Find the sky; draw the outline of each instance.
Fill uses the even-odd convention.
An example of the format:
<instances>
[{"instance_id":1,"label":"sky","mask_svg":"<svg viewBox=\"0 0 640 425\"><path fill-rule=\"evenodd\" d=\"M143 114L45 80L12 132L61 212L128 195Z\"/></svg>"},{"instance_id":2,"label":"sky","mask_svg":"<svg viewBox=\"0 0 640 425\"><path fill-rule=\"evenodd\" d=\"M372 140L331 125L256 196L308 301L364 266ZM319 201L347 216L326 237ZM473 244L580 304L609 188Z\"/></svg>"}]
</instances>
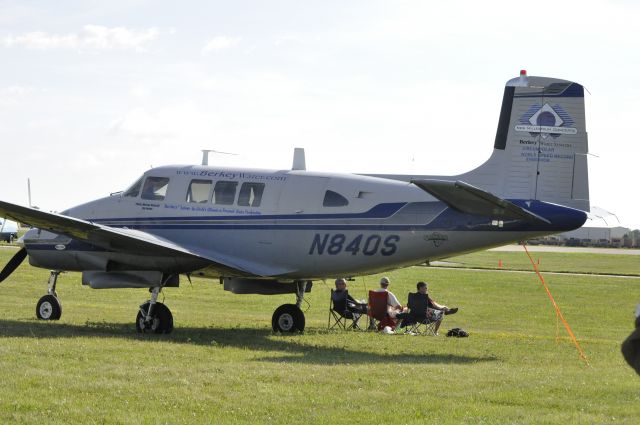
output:
<instances>
[{"instance_id":1,"label":"sky","mask_svg":"<svg viewBox=\"0 0 640 425\"><path fill-rule=\"evenodd\" d=\"M507 2L483 1L200 1L0 1L0 200L28 205L27 178L31 180L32 204L53 212L125 189L150 167L171 164L200 164L202 148L238 154L234 155L211 154L210 165L290 169L294 147L305 147L307 170L339 172L452 175L468 171L485 161L492 151L505 82L526 69L529 75L563 78L585 85L591 204L616 215L606 217L606 224L640 229L640 198L635 190L638 180L638 140L634 123L640 110L640 39L637 33L640 4L631 0ZM597 217L587 225L605 225Z\"/></svg>"}]
</instances>

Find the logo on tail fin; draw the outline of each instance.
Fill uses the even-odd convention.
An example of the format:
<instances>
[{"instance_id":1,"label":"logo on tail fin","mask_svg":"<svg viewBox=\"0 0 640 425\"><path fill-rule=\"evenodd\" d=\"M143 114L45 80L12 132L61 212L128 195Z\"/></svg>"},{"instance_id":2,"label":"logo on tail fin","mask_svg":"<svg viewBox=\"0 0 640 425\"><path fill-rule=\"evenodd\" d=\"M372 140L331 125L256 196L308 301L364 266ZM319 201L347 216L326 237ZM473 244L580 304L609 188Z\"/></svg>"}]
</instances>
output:
<instances>
[{"instance_id":1,"label":"logo on tail fin","mask_svg":"<svg viewBox=\"0 0 640 425\"><path fill-rule=\"evenodd\" d=\"M559 105L550 106L547 102L544 105L534 104L519 119L520 124L515 126L515 130L519 132L527 132L534 136L540 135L544 139L549 137L556 138L562 135L573 135L577 134L577 129L573 127L574 121L566 111Z\"/></svg>"}]
</instances>

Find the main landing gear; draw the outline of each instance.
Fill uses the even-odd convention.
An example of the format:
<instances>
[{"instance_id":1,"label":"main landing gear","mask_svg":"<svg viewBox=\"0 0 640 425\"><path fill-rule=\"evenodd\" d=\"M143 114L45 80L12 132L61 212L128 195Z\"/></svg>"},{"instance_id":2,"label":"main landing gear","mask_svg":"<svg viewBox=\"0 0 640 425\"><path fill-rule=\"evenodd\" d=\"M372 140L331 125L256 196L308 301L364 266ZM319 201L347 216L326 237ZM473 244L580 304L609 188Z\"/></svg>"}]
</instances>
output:
<instances>
[{"instance_id":1,"label":"main landing gear","mask_svg":"<svg viewBox=\"0 0 640 425\"><path fill-rule=\"evenodd\" d=\"M272 317L272 327L274 332L290 333L297 332L303 332L305 325L305 317L300 307L304 299L304 294L307 287L308 281L296 281L296 304L283 304L276 309Z\"/></svg>"},{"instance_id":2,"label":"main landing gear","mask_svg":"<svg viewBox=\"0 0 640 425\"><path fill-rule=\"evenodd\" d=\"M56 289L57 278L61 272L52 270L48 282L48 293L39 299L36 308L36 315L39 320L59 320L62 313L62 306L57 296Z\"/></svg>"},{"instance_id":3,"label":"main landing gear","mask_svg":"<svg viewBox=\"0 0 640 425\"><path fill-rule=\"evenodd\" d=\"M136 319L136 330L140 333L145 333L168 334L172 332L173 328L173 318L170 310L162 303L156 301L161 290L161 287L155 287L150 289L151 293L151 299L140 306Z\"/></svg>"}]
</instances>

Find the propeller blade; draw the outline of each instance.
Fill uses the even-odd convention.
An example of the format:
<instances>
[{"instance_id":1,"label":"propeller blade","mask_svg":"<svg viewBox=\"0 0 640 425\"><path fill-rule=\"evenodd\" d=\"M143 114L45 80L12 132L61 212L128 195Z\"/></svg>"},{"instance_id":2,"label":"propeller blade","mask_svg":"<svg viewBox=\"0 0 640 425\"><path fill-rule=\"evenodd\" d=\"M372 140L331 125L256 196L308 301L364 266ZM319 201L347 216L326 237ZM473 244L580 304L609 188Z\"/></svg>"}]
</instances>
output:
<instances>
[{"instance_id":1,"label":"propeller blade","mask_svg":"<svg viewBox=\"0 0 640 425\"><path fill-rule=\"evenodd\" d=\"M27 252L24 247L17 252L0 272L0 283L10 276L13 272L22 262L26 258Z\"/></svg>"}]
</instances>

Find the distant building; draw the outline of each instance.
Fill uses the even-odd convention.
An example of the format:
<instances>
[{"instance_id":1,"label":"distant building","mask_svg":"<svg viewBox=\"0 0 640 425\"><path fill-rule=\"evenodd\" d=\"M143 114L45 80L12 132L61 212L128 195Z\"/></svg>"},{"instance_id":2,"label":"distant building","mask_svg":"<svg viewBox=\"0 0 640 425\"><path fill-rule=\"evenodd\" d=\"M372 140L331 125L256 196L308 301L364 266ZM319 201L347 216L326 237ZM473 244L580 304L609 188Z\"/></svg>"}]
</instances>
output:
<instances>
[{"instance_id":1,"label":"distant building","mask_svg":"<svg viewBox=\"0 0 640 425\"><path fill-rule=\"evenodd\" d=\"M602 245L619 247L622 246L622 240L625 234L629 233L631 230L628 228L617 226L619 227L584 227L558 235L567 239L577 239L587 244L594 245Z\"/></svg>"},{"instance_id":2,"label":"distant building","mask_svg":"<svg viewBox=\"0 0 640 425\"><path fill-rule=\"evenodd\" d=\"M616 247L636 247L640 246L640 241L637 234L637 231L633 232L628 228L619 226L615 227L582 227L572 231L536 239L530 242L542 244L558 245L581 246Z\"/></svg>"}]
</instances>

